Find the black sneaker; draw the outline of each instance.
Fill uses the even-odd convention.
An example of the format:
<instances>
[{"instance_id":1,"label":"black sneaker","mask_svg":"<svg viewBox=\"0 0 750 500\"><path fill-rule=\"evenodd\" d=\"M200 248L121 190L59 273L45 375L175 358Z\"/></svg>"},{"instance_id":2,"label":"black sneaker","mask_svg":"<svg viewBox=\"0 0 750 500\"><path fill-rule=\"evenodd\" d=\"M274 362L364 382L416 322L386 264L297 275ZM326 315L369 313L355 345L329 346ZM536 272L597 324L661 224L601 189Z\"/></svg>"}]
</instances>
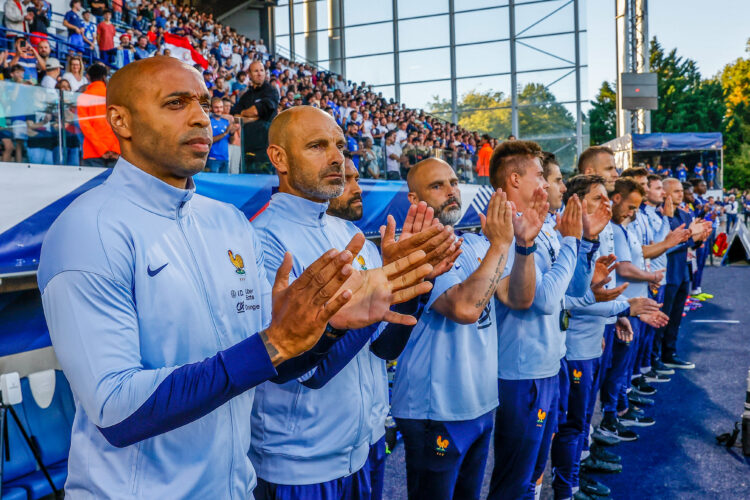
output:
<instances>
[{"instance_id":1,"label":"black sneaker","mask_svg":"<svg viewBox=\"0 0 750 500\"><path fill-rule=\"evenodd\" d=\"M621 441L630 442L638 439L638 434L622 425L617 418L611 415L605 415L600 424L599 428L603 434L618 438Z\"/></svg>"},{"instance_id":2,"label":"black sneaker","mask_svg":"<svg viewBox=\"0 0 750 500\"><path fill-rule=\"evenodd\" d=\"M655 401L653 399L642 396L638 394L634 391L628 392L628 399L630 403L639 406L650 406L654 405Z\"/></svg>"},{"instance_id":3,"label":"black sneaker","mask_svg":"<svg viewBox=\"0 0 750 500\"><path fill-rule=\"evenodd\" d=\"M687 370L695 368L695 364L691 362L682 360L677 356L673 356L670 358L664 358L664 364L668 367L676 369L680 369Z\"/></svg>"},{"instance_id":4,"label":"black sneaker","mask_svg":"<svg viewBox=\"0 0 750 500\"><path fill-rule=\"evenodd\" d=\"M671 381L671 378L666 375L661 374L652 369L648 372L643 375L646 381L650 383L665 383Z\"/></svg>"},{"instance_id":5,"label":"black sneaker","mask_svg":"<svg viewBox=\"0 0 750 500\"><path fill-rule=\"evenodd\" d=\"M651 396L657 392L656 388L650 386L643 376L639 376L631 380L632 390L638 394L644 396Z\"/></svg>"},{"instance_id":6,"label":"black sneaker","mask_svg":"<svg viewBox=\"0 0 750 500\"><path fill-rule=\"evenodd\" d=\"M611 436L603 434L597 426L594 430L591 436L594 443L603 446L613 446L619 444L620 440L616 437Z\"/></svg>"},{"instance_id":7,"label":"black sneaker","mask_svg":"<svg viewBox=\"0 0 750 500\"><path fill-rule=\"evenodd\" d=\"M625 414L619 416L619 420L622 425L627 426L632 426L645 427L650 426L655 424L655 420L653 418L645 416L641 416L636 413L631 410L633 409L629 409Z\"/></svg>"},{"instance_id":8,"label":"black sneaker","mask_svg":"<svg viewBox=\"0 0 750 500\"><path fill-rule=\"evenodd\" d=\"M596 458L601 461L618 464L621 463L622 460L620 456L607 450L606 448L596 443L592 443L589 450L590 454Z\"/></svg>"},{"instance_id":9,"label":"black sneaker","mask_svg":"<svg viewBox=\"0 0 750 500\"><path fill-rule=\"evenodd\" d=\"M664 375L672 375L675 373L673 369L667 366L660 360L653 360L652 363L652 370L659 374Z\"/></svg>"},{"instance_id":10,"label":"black sneaker","mask_svg":"<svg viewBox=\"0 0 750 500\"><path fill-rule=\"evenodd\" d=\"M596 458L591 454L580 462L581 470L592 472L607 473L618 473L622 471L622 464L603 461Z\"/></svg>"},{"instance_id":11,"label":"black sneaker","mask_svg":"<svg viewBox=\"0 0 750 500\"><path fill-rule=\"evenodd\" d=\"M610 488L594 479L584 474L580 474L579 479L579 484L580 490L589 495L599 497L608 497L611 493Z\"/></svg>"}]
</instances>

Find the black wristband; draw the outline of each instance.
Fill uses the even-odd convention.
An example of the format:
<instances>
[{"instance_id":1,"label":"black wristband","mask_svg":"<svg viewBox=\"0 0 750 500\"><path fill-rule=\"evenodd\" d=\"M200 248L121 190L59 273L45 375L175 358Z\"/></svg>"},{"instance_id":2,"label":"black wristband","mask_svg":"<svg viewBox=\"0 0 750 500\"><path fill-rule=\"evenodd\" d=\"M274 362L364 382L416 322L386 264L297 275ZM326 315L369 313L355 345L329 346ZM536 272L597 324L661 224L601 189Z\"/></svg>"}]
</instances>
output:
<instances>
[{"instance_id":1,"label":"black wristband","mask_svg":"<svg viewBox=\"0 0 750 500\"><path fill-rule=\"evenodd\" d=\"M586 241L590 243L595 244L599 242L599 240L598 235L596 238L592 239L587 238L583 237L583 241Z\"/></svg>"},{"instance_id":2,"label":"black wristband","mask_svg":"<svg viewBox=\"0 0 750 500\"><path fill-rule=\"evenodd\" d=\"M537 248L536 241L532 246L528 247L524 247L517 244L515 245L515 249L516 253L527 256L535 252Z\"/></svg>"},{"instance_id":3,"label":"black wristband","mask_svg":"<svg viewBox=\"0 0 750 500\"><path fill-rule=\"evenodd\" d=\"M334 328L330 323L326 325L326 327L323 334L331 338L335 338L337 339L343 336L347 333L348 330L343 330Z\"/></svg>"}]
</instances>

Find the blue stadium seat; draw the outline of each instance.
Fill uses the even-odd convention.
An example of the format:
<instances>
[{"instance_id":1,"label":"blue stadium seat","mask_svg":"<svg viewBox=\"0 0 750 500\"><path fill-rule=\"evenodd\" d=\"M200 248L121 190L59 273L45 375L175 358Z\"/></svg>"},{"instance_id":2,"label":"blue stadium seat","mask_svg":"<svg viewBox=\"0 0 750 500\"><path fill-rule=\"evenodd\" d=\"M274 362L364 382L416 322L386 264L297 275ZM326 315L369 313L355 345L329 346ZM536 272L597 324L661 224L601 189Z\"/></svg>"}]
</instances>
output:
<instances>
[{"instance_id":1,"label":"blue stadium seat","mask_svg":"<svg viewBox=\"0 0 750 500\"><path fill-rule=\"evenodd\" d=\"M9 450L10 459L7 460L3 449L2 451L3 459L3 499L13 499L24 500L28 498L27 488L20 484L19 481L26 480L37 474L36 469L36 464L32 452L28 447L18 426L10 413L7 413ZM22 405L16 405L14 407L22 423L26 420Z\"/></svg>"},{"instance_id":2,"label":"blue stadium seat","mask_svg":"<svg viewBox=\"0 0 750 500\"><path fill-rule=\"evenodd\" d=\"M17 487L12 487L10 488L3 488L2 492L2 496L3 500L28 500L28 495L25 489Z\"/></svg>"},{"instance_id":3,"label":"blue stadium seat","mask_svg":"<svg viewBox=\"0 0 750 500\"><path fill-rule=\"evenodd\" d=\"M25 412L28 432L32 435L40 449L43 463L48 466L67 460L70 446L70 438L72 426L65 413L60 388L56 385L51 404L46 408L42 408L36 403L27 378L22 378L21 383L23 400L22 404Z\"/></svg>"},{"instance_id":4,"label":"blue stadium seat","mask_svg":"<svg viewBox=\"0 0 750 500\"><path fill-rule=\"evenodd\" d=\"M27 377L21 380L23 400L20 406L19 417L39 448L43 463L48 467L48 471L56 487L62 490L67 476L67 458L70 446L70 436L72 424L72 416L70 410L70 389L65 378L56 373L55 391L50 404L47 408L42 408L36 403ZM8 486L21 487L31 500L40 498L52 493L52 489L42 472L36 468L33 456L24 443L20 431L16 428L20 442L31 457L31 473L21 476L10 482Z\"/></svg>"},{"instance_id":5,"label":"blue stadium seat","mask_svg":"<svg viewBox=\"0 0 750 500\"><path fill-rule=\"evenodd\" d=\"M35 500L44 497L53 493L52 489L41 470L13 481L8 486L23 488L28 495L28 498ZM57 488L62 491L67 475L67 462L48 468L51 477Z\"/></svg>"}]
</instances>

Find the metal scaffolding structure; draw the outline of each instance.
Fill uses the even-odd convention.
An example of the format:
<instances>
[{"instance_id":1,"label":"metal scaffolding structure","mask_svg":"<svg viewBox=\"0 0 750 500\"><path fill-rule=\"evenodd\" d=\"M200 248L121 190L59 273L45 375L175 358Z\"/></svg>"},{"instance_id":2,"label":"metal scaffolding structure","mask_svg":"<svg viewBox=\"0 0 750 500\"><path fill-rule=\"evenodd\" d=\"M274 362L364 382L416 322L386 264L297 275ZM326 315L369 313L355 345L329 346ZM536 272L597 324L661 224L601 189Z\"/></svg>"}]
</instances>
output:
<instances>
[{"instance_id":1,"label":"metal scaffolding structure","mask_svg":"<svg viewBox=\"0 0 750 500\"><path fill-rule=\"evenodd\" d=\"M651 133L650 111L645 109L631 111L623 108L622 103L622 81L621 74L626 73L647 73L649 69L649 62L648 11L647 0L616 0L616 41L617 63L617 98L616 125L618 137L631 133Z\"/></svg>"},{"instance_id":2,"label":"metal scaffolding structure","mask_svg":"<svg viewBox=\"0 0 750 500\"><path fill-rule=\"evenodd\" d=\"M275 47L280 54L336 72L353 81L365 81L410 107L423 107L411 101L420 89L439 88L439 98L450 101L450 111L440 117L455 123L472 112L505 109L510 110L510 126L506 133L521 139L537 140L544 146L577 157L588 145L588 132L582 108L586 101L585 6L585 0L509 0L494 2L467 0L436 0L432 2L416 2L410 0L279 0L273 22ZM571 118L571 125L565 129L540 132L529 129L522 117L524 113L553 103L563 105ZM460 107L461 96L472 89L472 85L501 92L509 98L507 104L488 108ZM523 97L524 88L530 84L541 85L554 96L554 102L530 102ZM494 61L486 67L468 67L469 52L476 52ZM471 20L479 23L484 15L497 21L480 33L470 33ZM427 75L418 74L411 70L420 56L429 61ZM361 44L370 35L379 40L370 50L362 49ZM362 67L379 69L374 82L363 73ZM417 30L423 41L417 44L407 39ZM321 50L324 37L328 41L326 51ZM325 11L328 19L320 14Z\"/></svg>"}]
</instances>

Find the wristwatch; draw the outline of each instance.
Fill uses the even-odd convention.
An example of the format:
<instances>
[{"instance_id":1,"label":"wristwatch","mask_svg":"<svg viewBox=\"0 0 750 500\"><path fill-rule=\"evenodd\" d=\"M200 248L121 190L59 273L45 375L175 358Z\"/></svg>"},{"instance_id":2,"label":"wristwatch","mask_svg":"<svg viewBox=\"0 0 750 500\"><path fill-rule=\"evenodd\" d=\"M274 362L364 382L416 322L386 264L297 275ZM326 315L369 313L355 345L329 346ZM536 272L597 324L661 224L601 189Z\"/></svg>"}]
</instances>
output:
<instances>
[{"instance_id":1,"label":"wristwatch","mask_svg":"<svg viewBox=\"0 0 750 500\"><path fill-rule=\"evenodd\" d=\"M330 338L334 338L337 339L341 337L346 334L348 330L343 330L334 328L329 322L324 330L324 334Z\"/></svg>"}]
</instances>

